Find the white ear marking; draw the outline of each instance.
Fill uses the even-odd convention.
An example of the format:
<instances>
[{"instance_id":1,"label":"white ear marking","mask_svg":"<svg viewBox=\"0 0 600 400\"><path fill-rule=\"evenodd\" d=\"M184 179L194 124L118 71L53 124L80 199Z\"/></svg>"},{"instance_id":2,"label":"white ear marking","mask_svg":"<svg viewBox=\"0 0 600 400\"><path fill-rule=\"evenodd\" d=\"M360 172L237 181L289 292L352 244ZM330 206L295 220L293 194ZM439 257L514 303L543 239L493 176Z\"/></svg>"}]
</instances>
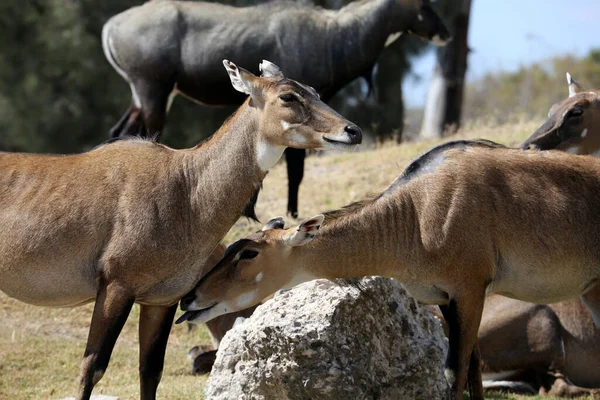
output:
<instances>
[{"instance_id":1,"label":"white ear marking","mask_svg":"<svg viewBox=\"0 0 600 400\"><path fill-rule=\"evenodd\" d=\"M587 136L588 130L586 127L581 133L581 138L585 138Z\"/></svg>"},{"instance_id":2,"label":"white ear marking","mask_svg":"<svg viewBox=\"0 0 600 400\"><path fill-rule=\"evenodd\" d=\"M583 87L574 79L572 77L568 71L566 74L569 88L569 97L576 95L576 94L584 91Z\"/></svg>"},{"instance_id":3,"label":"white ear marking","mask_svg":"<svg viewBox=\"0 0 600 400\"><path fill-rule=\"evenodd\" d=\"M262 77L272 78L273 77L279 77L283 78L283 74L280 68L276 65L267 60L262 60L262 61L259 65L259 69L262 73Z\"/></svg>"},{"instance_id":4,"label":"white ear marking","mask_svg":"<svg viewBox=\"0 0 600 400\"><path fill-rule=\"evenodd\" d=\"M229 61L225 59L223 60L223 64L230 78L233 88L238 91L250 95L251 93L250 89L241 77L238 67L234 63Z\"/></svg>"},{"instance_id":5,"label":"white ear marking","mask_svg":"<svg viewBox=\"0 0 600 400\"><path fill-rule=\"evenodd\" d=\"M319 214L302 223L297 227L296 231L291 234L288 239L289 243L292 247L300 246L308 243L312 241L315 237L323 222L324 218L323 214Z\"/></svg>"}]
</instances>

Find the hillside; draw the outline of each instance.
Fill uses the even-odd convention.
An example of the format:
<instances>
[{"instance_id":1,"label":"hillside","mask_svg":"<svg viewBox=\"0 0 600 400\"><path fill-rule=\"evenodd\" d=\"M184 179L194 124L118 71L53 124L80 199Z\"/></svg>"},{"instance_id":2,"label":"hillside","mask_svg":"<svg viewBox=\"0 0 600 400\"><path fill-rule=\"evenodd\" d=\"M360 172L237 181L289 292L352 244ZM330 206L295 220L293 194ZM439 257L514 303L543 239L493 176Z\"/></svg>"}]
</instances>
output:
<instances>
[{"instance_id":1,"label":"hillside","mask_svg":"<svg viewBox=\"0 0 600 400\"><path fill-rule=\"evenodd\" d=\"M92 305L71 309L51 309L24 305L0 293L0 399L56 399L75 394L80 363L87 336L87 326L91 317ZM341 206L351 201L362 198L365 194L383 189L392 182L410 160L438 142L398 144L389 144L373 150L311 157L306 160L305 180L301 188L300 197L301 216L308 217L325 210ZM198 399L206 378L189 375L190 364L186 356L188 349L199 343L209 343L209 338L203 326L189 334L185 326L174 326L169 344L164 375L158 394L161 399ZM137 319L140 309L136 306L119 339L107 372L94 393L120 396L122 400L138 399L139 387L137 372ZM284 213L286 208L287 183L284 164L278 164L266 179L257 206L257 214L262 221ZM484 137L509 145L519 144L540 125L542 120L495 127L482 125L469 126L457 137L466 138ZM241 219L226 237L225 242L231 242L247 232L259 229L260 224L251 224L245 219ZM499 396L495 399L524 399L524 397Z\"/></svg>"}]
</instances>

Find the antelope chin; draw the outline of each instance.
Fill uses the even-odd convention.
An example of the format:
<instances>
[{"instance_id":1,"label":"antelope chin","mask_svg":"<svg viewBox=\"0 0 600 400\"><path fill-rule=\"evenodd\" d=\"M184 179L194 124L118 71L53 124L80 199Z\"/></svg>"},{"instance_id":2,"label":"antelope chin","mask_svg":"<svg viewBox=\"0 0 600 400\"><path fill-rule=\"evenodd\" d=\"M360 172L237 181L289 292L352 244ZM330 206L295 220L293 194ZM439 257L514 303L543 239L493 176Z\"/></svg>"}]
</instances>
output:
<instances>
[{"instance_id":1,"label":"antelope chin","mask_svg":"<svg viewBox=\"0 0 600 400\"><path fill-rule=\"evenodd\" d=\"M208 312L215 307L219 303L216 303L211 306L200 310L189 310L185 312L175 321L175 324L179 324L185 321L198 324L202 323L211 319ZM203 319L203 316L210 318Z\"/></svg>"},{"instance_id":2,"label":"antelope chin","mask_svg":"<svg viewBox=\"0 0 600 400\"><path fill-rule=\"evenodd\" d=\"M328 144L322 148L326 149L347 149L355 146L361 143L359 141L357 142L348 137L339 138L330 138L323 135L323 140Z\"/></svg>"}]
</instances>

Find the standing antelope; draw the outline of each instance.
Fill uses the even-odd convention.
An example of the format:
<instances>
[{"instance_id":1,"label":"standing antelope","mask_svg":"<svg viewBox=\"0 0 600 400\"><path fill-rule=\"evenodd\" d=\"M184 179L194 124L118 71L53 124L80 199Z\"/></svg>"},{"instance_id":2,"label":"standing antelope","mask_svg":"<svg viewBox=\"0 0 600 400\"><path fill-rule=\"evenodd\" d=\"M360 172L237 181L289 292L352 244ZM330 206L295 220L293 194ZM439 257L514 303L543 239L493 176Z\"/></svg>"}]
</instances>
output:
<instances>
[{"instance_id":1,"label":"standing antelope","mask_svg":"<svg viewBox=\"0 0 600 400\"><path fill-rule=\"evenodd\" d=\"M485 383L490 387L525 387L512 379L526 378L526 383L532 391L539 388L539 393L557 396L578 396L592 393L599 395L600 389L591 390L586 388L600 388L600 329L595 327L591 315L579 299L571 300L549 305L538 305L498 296L490 296L486 301L479 336L485 378L496 378ZM547 122L541 127L523 144L522 148L557 149L583 155L599 155L600 145L600 94L597 90L586 91L567 72L567 81L569 88L569 97L551 107Z\"/></svg>"},{"instance_id":2,"label":"standing antelope","mask_svg":"<svg viewBox=\"0 0 600 400\"><path fill-rule=\"evenodd\" d=\"M234 59L244 65L256 65L264 58L279 64L289 77L314 87L326 102L345 85L362 76L370 78L374 65L383 49L405 32L442 44L449 39L448 31L427 0L360 0L336 11L290 2L277 2L240 8L208 2L152 1L125 11L111 18L103 27L102 42L105 55L112 66L129 83L132 94L132 105L111 131L112 137L131 132L146 135L160 135L174 96L180 94L199 103L210 105L236 105L243 101L243 96L231 89L217 62L224 58ZM295 218L298 212L298 189L303 177L305 149L287 149L286 154L289 181L288 212Z\"/></svg>"},{"instance_id":3,"label":"standing antelope","mask_svg":"<svg viewBox=\"0 0 600 400\"><path fill-rule=\"evenodd\" d=\"M449 349L444 373L452 388L453 398L461 398L469 364L472 368L469 377L474 398L483 399L478 353L477 334L486 294L496 293L528 301L546 303L581 296L594 316L596 324L600 325L600 162L592 157L577 157L559 153L544 154L504 148L487 141L457 141L436 147L412 162L392 185L380 195L310 219L299 226L284 231L281 218L272 220L260 231L232 244L222 260L200 280L195 289L182 299L181 306L186 312L178 319L202 322L223 314L252 306L274 291L316 278L338 278L382 275L399 280L414 297L424 303L440 305L449 328Z\"/></svg>"},{"instance_id":4,"label":"standing antelope","mask_svg":"<svg viewBox=\"0 0 600 400\"><path fill-rule=\"evenodd\" d=\"M248 95L248 99L211 139L191 149L176 150L145 140L121 140L106 144L84 154L60 156L6 153L0 155L0 290L17 299L35 305L69 307L96 300L82 365L78 399L87 399L107 367L113 347L133 304L140 303L140 370L142 399L154 399L162 371L166 346L178 300L189 291L203 274L205 260L241 214L244 207L271 167L278 161L287 146L320 149L347 149L361 142L361 131L322 102L312 88L285 78L276 66L266 61L262 62L263 77L258 77L226 60L224 64L234 88Z\"/></svg>"}]
</instances>

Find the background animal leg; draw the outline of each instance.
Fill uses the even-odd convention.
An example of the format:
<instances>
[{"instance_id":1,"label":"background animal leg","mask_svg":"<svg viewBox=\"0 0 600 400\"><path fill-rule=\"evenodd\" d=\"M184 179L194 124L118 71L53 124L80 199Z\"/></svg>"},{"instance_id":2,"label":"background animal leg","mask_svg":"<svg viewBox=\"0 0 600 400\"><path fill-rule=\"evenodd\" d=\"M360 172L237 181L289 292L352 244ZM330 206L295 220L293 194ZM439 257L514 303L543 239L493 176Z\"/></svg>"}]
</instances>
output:
<instances>
[{"instance_id":1,"label":"background animal leg","mask_svg":"<svg viewBox=\"0 0 600 400\"><path fill-rule=\"evenodd\" d=\"M141 400L154 400L156 397L156 391L161 379L164 365L164 359L169 335L173 324L173 320L177 309L177 304L168 307L160 306L152 306L142 305L140 310L139 333L140 356L139 359Z\"/></svg>"},{"instance_id":2,"label":"background animal leg","mask_svg":"<svg viewBox=\"0 0 600 400\"><path fill-rule=\"evenodd\" d=\"M174 87L174 83L168 84L161 82L152 83L144 82L139 82L136 85L142 104L142 119L146 129L142 136L158 140L162 133L166 119L168 99L170 94Z\"/></svg>"},{"instance_id":3,"label":"background animal leg","mask_svg":"<svg viewBox=\"0 0 600 400\"><path fill-rule=\"evenodd\" d=\"M109 134L111 138L115 138L121 136L121 133L123 130L124 125L128 122L131 114L135 107L132 103L129 108L127 110L115 125L110 129Z\"/></svg>"},{"instance_id":4,"label":"background animal leg","mask_svg":"<svg viewBox=\"0 0 600 400\"><path fill-rule=\"evenodd\" d=\"M90 398L93 388L102 377L107 367L116 341L126 321L134 301L134 297L126 290L115 282L107 284L102 282L97 295L89 331L88 339L82 364L79 390L77 400L86 400Z\"/></svg>"},{"instance_id":5,"label":"background animal leg","mask_svg":"<svg viewBox=\"0 0 600 400\"><path fill-rule=\"evenodd\" d=\"M304 168L304 163L306 152L304 149L287 148L285 151L285 155L287 167L288 179L288 213L294 218L298 218L298 197L299 187L303 178Z\"/></svg>"},{"instance_id":6,"label":"background animal leg","mask_svg":"<svg viewBox=\"0 0 600 400\"><path fill-rule=\"evenodd\" d=\"M590 312L595 323L596 327L600 329L600 284L596 284L593 288L583 295L581 297L582 301Z\"/></svg>"},{"instance_id":7,"label":"background animal leg","mask_svg":"<svg viewBox=\"0 0 600 400\"><path fill-rule=\"evenodd\" d=\"M455 400L462 399L464 386L466 381L468 371L477 342L477 332L481 317L483 306L483 293L482 295L450 299L448 306L439 306L448 325L449 349L445 366L444 374L451 387L450 399ZM483 391L480 385L473 385L472 389L480 391L472 393L472 399L483 400L484 398ZM480 372L469 373L469 377L473 376L477 376ZM473 361L477 361L478 357L475 354ZM474 369L479 365L473 364Z\"/></svg>"}]
</instances>

